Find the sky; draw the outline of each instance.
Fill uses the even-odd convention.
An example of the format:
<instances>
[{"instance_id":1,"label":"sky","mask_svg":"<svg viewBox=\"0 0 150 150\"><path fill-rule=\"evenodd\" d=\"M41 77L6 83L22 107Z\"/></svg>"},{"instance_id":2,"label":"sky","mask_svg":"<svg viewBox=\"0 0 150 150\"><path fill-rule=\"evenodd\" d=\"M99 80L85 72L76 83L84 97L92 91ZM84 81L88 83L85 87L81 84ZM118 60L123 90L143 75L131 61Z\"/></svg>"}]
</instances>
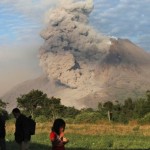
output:
<instances>
[{"instance_id":1,"label":"sky","mask_svg":"<svg viewBox=\"0 0 150 150\"><path fill-rule=\"evenodd\" d=\"M42 38L40 36L40 32L44 29L46 20L47 12L55 7L59 4L59 0L0 0L0 86L0 96L12 88L16 85L24 81L38 77L42 74L42 70L39 65L38 55L39 49L43 42ZM97 31L101 32L106 35L110 36L114 36L122 38L127 38L141 47L148 51L150 50L150 16L150 0L94 0L94 9L90 16L89 22Z\"/></svg>"}]
</instances>

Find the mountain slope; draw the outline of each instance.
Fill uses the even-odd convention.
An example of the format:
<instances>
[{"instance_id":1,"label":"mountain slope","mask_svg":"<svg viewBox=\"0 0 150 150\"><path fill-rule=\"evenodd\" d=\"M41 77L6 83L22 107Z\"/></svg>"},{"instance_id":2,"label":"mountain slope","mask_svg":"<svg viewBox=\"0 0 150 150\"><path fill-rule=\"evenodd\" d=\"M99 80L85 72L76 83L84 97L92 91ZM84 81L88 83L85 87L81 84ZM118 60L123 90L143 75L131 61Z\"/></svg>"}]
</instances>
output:
<instances>
[{"instance_id":1,"label":"mountain slope","mask_svg":"<svg viewBox=\"0 0 150 150\"><path fill-rule=\"evenodd\" d=\"M93 4L93 0L79 1L70 1L68 0L61 4L56 8L50 11L48 15L48 23L46 28L41 32L41 36L44 40L44 42L40 49L39 57L41 66L46 74L46 76L30 81L28 81L19 85L3 97L4 100L10 102L9 108L15 106L16 98L20 95L28 92L34 88L46 92L49 96L53 96L61 98L64 105L70 105L78 108L85 107L96 107L98 102L122 100L130 96L134 97L140 95L147 90L150 89L150 83L149 79L150 75L150 54L146 52L128 40L118 39L109 37L97 32L89 23L89 15L92 11L94 7Z\"/></svg>"},{"instance_id":2,"label":"mountain slope","mask_svg":"<svg viewBox=\"0 0 150 150\"><path fill-rule=\"evenodd\" d=\"M54 80L50 82L49 78L45 75L40 77L36 79L27 81L17 86L10 91L5 94L2 98L9 103L9 110L13 108L16 104L16 98L22 94L28 93L31 89L38 89L48 94L48 96L55 96L61 98L63 104L78 107L76 108L87 107L96 107L98 102L102 102L110 100L111 101L119 100L122 102L123 99L130 97L136 97L142 95L146 90L150 89L150 83L149 79L150 73L150 54L137 46L128 40L124 40L120 39L116 40L111 38L111 44L109 49L101 61L98 61L99 64L94 64L94 68L92 72L93 76L92 78L86 78L88 76L81 75L80 79L85 78L83 82L81 82L75 89L66 84L64 84L57 80ZM66 79L72 79L69 73ZM65 56L65 60L69 60L67 59L71 56ZM83 75L85 70L82 70ZM79 70L83 68L78 68ZM87 80L87 82L84 81Z\"/></svg>"},{"instance_id":3,"label":"mountain slope","mask_svg":"<svg viewBox=\"0 0 150 150\"><path fill-rule=\"evenodd\" d=\"M15 106L16 108L16 98L23 94L25 94L29 92L33 89L37 89L41 90L46 93L49 93L50 89L51 91L51 86L50 81L45 77L47 76L42 76L38 78L33 80L29 80L22 83L16 86L12 89L3 95L2 98L3 99L7 102L9 103L8 106L8 108L7 109L11 111Z\"/></svg>"}]
</instances>

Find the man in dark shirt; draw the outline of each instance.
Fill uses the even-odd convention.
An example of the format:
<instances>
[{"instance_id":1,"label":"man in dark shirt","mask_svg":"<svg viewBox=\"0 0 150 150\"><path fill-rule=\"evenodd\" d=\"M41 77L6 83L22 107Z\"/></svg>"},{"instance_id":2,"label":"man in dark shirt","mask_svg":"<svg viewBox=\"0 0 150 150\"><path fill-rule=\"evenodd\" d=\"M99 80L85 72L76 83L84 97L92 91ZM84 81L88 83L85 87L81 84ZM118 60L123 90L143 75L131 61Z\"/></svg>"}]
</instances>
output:
<instances>
[{"instance_id":1,"label":"man in dark shirt","mask_svg":"<svg viewBox=\"0 0 150 150\"><path fill-rule=\"evenodd\" d=\"M0 150L6 150L5 137L6 132L5 129L5 119L3 115L1 113L0 116Z\"/></svg>"},{"instance_id":2,"label":"man in dark shirt","mask_svg":"<svg viewBox=\"0 0 150 150\"><path fill-rule=\"evenodd\" d=\"M20 150L28 150L29 148L29 144L31 137L31 136L29 132L29 128L28 119L25 115L21 114L20 110L18 108L14 108L12 112L15 118L16 118L15 129L15 141L19 144L20 148Z\"/></svg>"}]
</instances>

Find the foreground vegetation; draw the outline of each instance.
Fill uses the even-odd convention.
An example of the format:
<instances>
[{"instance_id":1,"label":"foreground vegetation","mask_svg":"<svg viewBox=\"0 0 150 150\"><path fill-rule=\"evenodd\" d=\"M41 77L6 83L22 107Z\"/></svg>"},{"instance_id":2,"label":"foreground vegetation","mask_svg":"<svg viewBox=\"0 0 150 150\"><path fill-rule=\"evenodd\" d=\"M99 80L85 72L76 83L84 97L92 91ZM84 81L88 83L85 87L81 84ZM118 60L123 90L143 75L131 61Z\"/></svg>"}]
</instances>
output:
<instances>
[{"instance_id":1,"label":"foreground vegetation","mask_svg":"<svg viewBox=\"0 0 150 150\"><path fill-rule=\"evenodd\" d=\"M111 149L149 149L150 147L150 125L144 125L141 126L135 122L131 122L131 123L127 125L110 123L105 121L104 121L97 124L67 124L66 131L66 137L68 137L70 141L65 147L69 150L90 150ZM49 140L49 136L50 128L52 124L50 123L37 123L37 127L36 134L32 138L31 150L46 150L50 149L51 145ZM7 122L7 140L8 150L17 149L17 145L13 142L14 136L13 138L14 124L11 123L13 122Z\"/></svg>"},{"instance_id":2,"label":"foreground vegetation","mask_svg":"<svg viewBox=\"0 0 150 150\"><path fill-rule=\"evenodd\" d=\"M68 107L61 104L61 99L52 97L48 98L46 94L41 91L37 90L33 90L28 93L17 98L18 107L22 110L23 114L30 115L37 121L36 134L32 138L31 150L46 150L50 149L51 145L49 140L49 136L50 128L54 119L60 117L64 119L67 123L66 134L70 141L66 146L68 150L89 150L112 149L150 149L150 91L146 92L145 96L134 101L130 98L126 99L122 104L117 101L113 104L110 100L104 103L99 103L96 109L86 108L78 110L73 107ZM7 121L6 125L7 137L6 135L7 143L7 150L14 150L18 148L14 141L14 120L11 114L8 114L5 110L7 104L0 100L0 114L7 116Z\"/></svg>"},{"instance_id":3,"label":"foreground vegetation","mask_svg":"<svg viewBox=\"0 0 150 150\"><path fill-rule=\"evenodd\" d=\"M41 91L37 90L32 90L32 91L17 98L17 105L22 111L22 112L28 116L32 116L36 121L45 121L50 120L52 121L56 118L65 118L68 122L73 123L96 123L100 121L101 120L107 120L115 122L126 123L127 123L132 120L138 120L140 124L150 124L150 91L147 91L144 96L134 101L130 98L126 99L123 103L118 102L120 101L116 101L113 103L112 101L108 101L104 103L98 103L97 108L93 109L94 108L84 108L79 110L73 107L71 107L65 106L61 104L61 100L60 98L56 98L54 97L48 98L46 94ZM5 110L7 104L0 100L0 112L6 112L1 114L8 114ZM13 116L10 115L6 115L9 119Z\"/></svg>"}]
</instances>

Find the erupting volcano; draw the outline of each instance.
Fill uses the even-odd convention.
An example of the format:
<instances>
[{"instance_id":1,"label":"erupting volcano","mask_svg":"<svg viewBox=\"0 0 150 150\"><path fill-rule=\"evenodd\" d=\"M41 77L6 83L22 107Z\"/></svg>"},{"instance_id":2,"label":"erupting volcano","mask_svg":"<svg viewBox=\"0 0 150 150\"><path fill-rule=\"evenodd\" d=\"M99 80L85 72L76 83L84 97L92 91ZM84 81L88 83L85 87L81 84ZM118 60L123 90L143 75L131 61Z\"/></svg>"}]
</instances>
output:
<instances>
[{"instance_id":1,"label":"erupting volcano","mask_svg":"<svg viewBox=\"0 0 150 150\"><path fill-rule=\"evenodd\" d=\"M53 96L61 98L62 104L72 106L79 108L86 107L96 107L98 102L121 100L125 99L125 98L138 96L150 88L150 83L149 79L150 75L150 54L126 39L122 39L109 37L97 32L94 28L90 26L88 18L94 7L92 0L88 0L85 2L73 2L69 1L68 4L62 5L50 12L48 16L48 23L46 28L41 32L41 36L44 40L44 43L41 47L39 56L40 64L44 71L45 75L34 80L23 83L4 95L3 99L8 100L10 107L14 107L17 97L28 92L33 89L39 89L48 94L48 96Z\"/></svg>"}]
</instances>

